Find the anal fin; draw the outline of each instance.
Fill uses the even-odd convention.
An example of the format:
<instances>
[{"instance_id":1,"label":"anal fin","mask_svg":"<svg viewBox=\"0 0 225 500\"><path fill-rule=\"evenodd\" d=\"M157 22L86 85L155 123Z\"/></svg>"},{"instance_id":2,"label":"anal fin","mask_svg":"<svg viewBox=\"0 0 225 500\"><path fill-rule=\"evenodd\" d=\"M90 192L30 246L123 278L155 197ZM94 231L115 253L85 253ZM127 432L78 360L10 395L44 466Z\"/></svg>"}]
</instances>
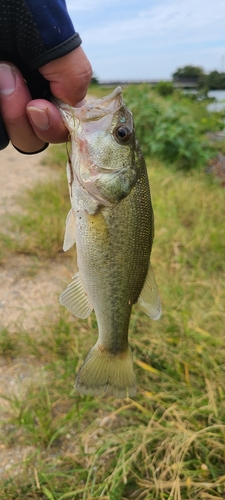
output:
<instances>
[{"instance_id":1,"label":"anal fin","mask_svg":"<svg viewBox=\"0 0 225 500\"><path fill-rule=\"evenodd\" d=\"M154 320L156 320L160 318L162 311L161 301L159 295L157 286L154 275L152 269L150 262L149 267L145 282L140 295L138 299L138 304L143 311L150 317Z\"/></svg>"},{"instance_id":2,"label":"anal fin","mask_svg":"<svg viewBox=\"0 0 225 500\"><path fill-rule=\"evenodd\" d=\"M69 310L76 316L83 319L89 316L93 308L85 291L82 283L80 279L79 272L73 277L73 281L69 284L65 290L61 295L59 301L64 306Z\"/></svg>"}]
</instances>

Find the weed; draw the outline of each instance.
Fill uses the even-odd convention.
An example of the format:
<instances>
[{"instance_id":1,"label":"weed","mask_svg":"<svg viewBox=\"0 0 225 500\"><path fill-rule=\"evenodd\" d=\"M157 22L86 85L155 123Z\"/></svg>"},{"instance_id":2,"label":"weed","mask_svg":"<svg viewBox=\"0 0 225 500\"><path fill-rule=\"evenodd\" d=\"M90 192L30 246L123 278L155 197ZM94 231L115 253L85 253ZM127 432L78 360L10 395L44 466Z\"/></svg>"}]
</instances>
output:
<instances>
[{"instance_id":1,"label":"weed","mask_svg":"<svg viewBox=\"0 0 225 500\"><path fill-rule=\"evenodd\" d=\"M63 234L66 214L68 206L68 200L64 197L62 192L59 196L61 184L60 180L46 184L40 184L28 191L20 201L21 206L26 209L25 214L19 214L12 217L15 229L19 233L18 250L23 253L32 254L42 257L52 257L58 253L62 248Z\"/></svg>"},{"instance_id":2,"label":"weed","mask_svg":"<svg viewBox=\"0 0 225 500\"><path fill-rule=\"evenodd\" d=\"M9 254L14 252L15 250L15 243L13 238L8 234L1 232L0 235L0 264L3 264Z\"/></svg>"},{"instance_id":3,"label":"weed","mask_svg":"<svg viewBox=\"0 0 225 500\"><path fill-rule=\"evenodd\" d=\"M7 328L4 328L0 329L0 356L9 357L13 356L16 353L17 349L17 340L15 336L10 332L9 332Z\"/></svg>"},{"instance_id":4,"label":"weed","mask_svg":"<svg viewBox=\"0 0 225 500\"><path fill-rule=\"evenodd\" d=\"M215 154L212 145L209 145L204 133L208 131L215 131L223 128L223 118L222 114L215 113L213 114L208 111L205 103L193 103L181 94L175 92L170 96L166 98L160 97L157 91L157 86L155 93L147 84L140 86L130 86L124 90L125 101L133 113L138 138L145 155L154 155L158 158L167 162L176 162L178 167L187 170L206 164L210 157Z\"/></svg>"},{"instance_id":5,"label":"weed","mask_svg":"<svg viewBox=\"0 0 225 500\"><path fill-rule=\"evenodd\" d=\"M20 473L13 477L13 468L0 481L0 489L3 500L73 499L87 500L98 498L110 500L135 499L155 500L174 499L201 500L205 498L223 499L225 494L225 390L224 305L225 301L224 278L225 269L224 252L225 229L224 224L224 191L198 170L186 175L155 160L148 160L148 166L155 216L156 229L152 257L152 262L163 304L163 315L159 322L152 322L134 306L130 324L130 338L139 388L136 399L116 400L110 397L93 398L79 395L74 388L75 374L96 338L96 323L94 314L87 320L78 320L60 307L57 315L46 318L35 337L29 332L18 331L19 342L10 344L8 332L2 334L1 351L10 364L11 354L24 357L39 369L36 376L21 394L8 397L7 420L2 418L0 429L4 446L15 448L18 442L23 447L30 446L31 450L20 467ZM62 183L56 183L51 207L49 201L50 189L42 187L38 192L40 201L44 192L49 194L40 203L40 211L49 215L49 227L54 231L56 210L64 225L61 208L67 210ZM37 217L36 224L30 224L30 237L33 241L31 248L43 248L42 217ZM54 244L49 241L48 246L58 251L59 234ZM43 259L47 259L50 252L41 250ZM23 223L21 218L21 232L25 231Z\"/></svg>"}]
</instances>

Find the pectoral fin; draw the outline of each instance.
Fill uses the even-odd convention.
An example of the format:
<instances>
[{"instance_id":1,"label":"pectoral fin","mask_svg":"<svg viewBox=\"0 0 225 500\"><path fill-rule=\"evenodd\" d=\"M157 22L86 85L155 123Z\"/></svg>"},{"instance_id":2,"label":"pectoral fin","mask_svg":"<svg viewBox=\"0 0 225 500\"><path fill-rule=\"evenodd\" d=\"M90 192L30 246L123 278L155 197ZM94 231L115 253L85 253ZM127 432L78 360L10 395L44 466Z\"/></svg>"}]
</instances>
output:
<instances>
[{"instance_id":1,"label":"pectoral fin","mask_svg":"<svg viewBox=\"0 0 225 500\"><path fill-rule=\"evenodd\" d=\"M64 239L63 250L66 251L68 250L74 245L75 241L75 230L76 226L75 215L73 209L71 208L67 216L66 222L66 226Z\"/></svg>"},{"instance_id":2,"label":"pectoral fin","mask_svg":"<svg viewBox=\"0 0 225 500\"><path fill-rule=\"evenodd\" d=\"M81 185L76 188L75 193L76 203L78 207L82 207L86 212L92 215L93 215L98 211L99 207L99 202L84 188Z\"/></svg>"},{"instance_id":3,"label":"pectoral fin","mask_svg":"<svg viewBox=\"0 0 225 500\"><path fill-rule=\"evenodd\" d=\"M65 290L61 295L59 301L63 305L68 309L76 316L83 319L89 316L93 308L85 291L82 283L80 279L79 272L73 277L73 281L69 284Z\"/></svg>"},{"instance_id":4,"label":"pectoral fin","mask_svg":"<svg viewBox=\"0 0 225 500\"><path fill-rule=\"evenodd\" d=\"M160 318L162 310L161 301L158 292L158 290L150 262L147 276L142 290L140 295L138 299L138 303L141 309L150 317L154 320L156 320Z\"/></svg>"}]
</instances>

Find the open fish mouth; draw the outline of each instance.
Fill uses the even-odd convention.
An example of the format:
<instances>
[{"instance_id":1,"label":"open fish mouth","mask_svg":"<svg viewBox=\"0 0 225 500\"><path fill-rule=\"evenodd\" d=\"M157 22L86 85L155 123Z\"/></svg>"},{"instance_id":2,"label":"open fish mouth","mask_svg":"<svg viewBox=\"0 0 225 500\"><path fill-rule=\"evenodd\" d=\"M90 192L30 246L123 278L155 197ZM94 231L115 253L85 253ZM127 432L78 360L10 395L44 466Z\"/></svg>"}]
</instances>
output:
<instances>
[{"instance_id":1,"label":"open fish mouth","mask_svg":"<svg viewBox=\"0 0 225 500\"><path fill-rule=\"evenodd\" d=\"M122 107L125 106L122 95L122 89L119 85L110 95L97 99L90 99L84 102L81 106L77 107L75 106L73 107L54 97L52 100L63 116L64 122L69 115L72 119L77 119L82 122L94 121L98 121L103 117L116 112Z\"/></svg>"}]
</instances>

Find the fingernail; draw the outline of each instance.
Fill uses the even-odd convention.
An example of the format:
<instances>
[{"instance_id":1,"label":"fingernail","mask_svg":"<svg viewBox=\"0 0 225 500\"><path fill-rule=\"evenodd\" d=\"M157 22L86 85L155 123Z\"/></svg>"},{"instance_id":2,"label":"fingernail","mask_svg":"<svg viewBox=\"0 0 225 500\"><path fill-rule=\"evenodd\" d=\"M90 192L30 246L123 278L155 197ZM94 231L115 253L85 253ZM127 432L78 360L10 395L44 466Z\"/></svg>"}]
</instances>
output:
<instances>
[{"instance_id":1,"label":"fingernail","mask_svg":"<svg viewBox=\"0 0 225 500\"><path fill-rule=\"evenodd\" d=\"M15 73L13 67L9 65L4 63L0 63L0 93L4 95L9 95L13 93L15 89L16 83Z\"/></svg>"},{"instance_id":2,"label":"fingernail","mask_svg":"<svg viewBox=\"0 0 225 500\"><path fill-rule=\"evenodd\" d=\"M41 130L46 130L50 127L50 123L48 114L47 114L46 110L40 109L33 106L31 106L27 108L27 109L29 116L32 122L35 127Z\"/></svg>"}]
</instances>

